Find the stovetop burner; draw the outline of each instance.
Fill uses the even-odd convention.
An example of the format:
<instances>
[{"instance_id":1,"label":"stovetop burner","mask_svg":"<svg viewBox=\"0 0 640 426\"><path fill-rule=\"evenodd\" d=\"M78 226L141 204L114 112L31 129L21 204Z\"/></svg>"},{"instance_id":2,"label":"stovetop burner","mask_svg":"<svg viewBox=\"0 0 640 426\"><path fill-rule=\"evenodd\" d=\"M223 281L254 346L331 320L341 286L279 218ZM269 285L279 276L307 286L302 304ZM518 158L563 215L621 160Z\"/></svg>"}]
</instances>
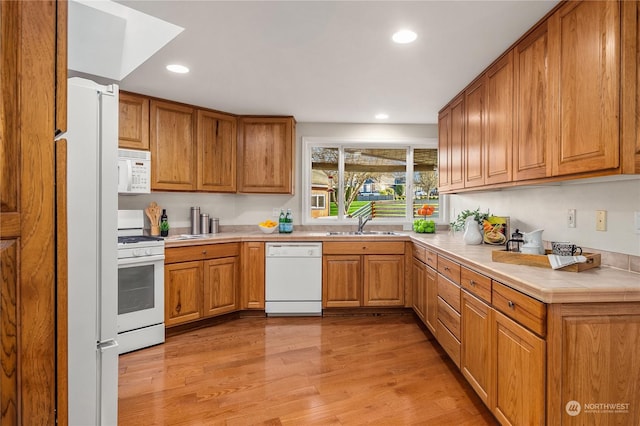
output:
<instances>
[{"instance_id":1,"label":"stovetop burner","mask_svg":"<svg viewBox=\"0 0 640 426\"><path fill-rule=\"evenodd\" d=\"M159 241L163 241L162 237L149 236L143 235L136 235L132 236L118 236L118 244L133 244L141 242Z\"/></svg>"}]
</instances>

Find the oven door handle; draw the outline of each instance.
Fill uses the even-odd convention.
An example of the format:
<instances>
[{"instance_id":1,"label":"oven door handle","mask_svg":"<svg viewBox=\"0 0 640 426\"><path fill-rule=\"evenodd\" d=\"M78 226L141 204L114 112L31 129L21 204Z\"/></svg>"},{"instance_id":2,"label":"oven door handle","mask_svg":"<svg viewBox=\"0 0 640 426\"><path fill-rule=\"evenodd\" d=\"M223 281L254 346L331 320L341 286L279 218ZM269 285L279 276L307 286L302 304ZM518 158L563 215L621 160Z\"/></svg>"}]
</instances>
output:
<instances>
[{"instance_id":1,"label":"oven door handle","mask_svg":"<svg viewBox=\"0 0 640 426\"><path fill-rule=\"evenodd\" d=\"M158 261L164 261L165 257L164 255L154 255L152 256L143 256L127 258L118 259L118 265L144 264L157 262Z\"/></svg>"}]
</instances>

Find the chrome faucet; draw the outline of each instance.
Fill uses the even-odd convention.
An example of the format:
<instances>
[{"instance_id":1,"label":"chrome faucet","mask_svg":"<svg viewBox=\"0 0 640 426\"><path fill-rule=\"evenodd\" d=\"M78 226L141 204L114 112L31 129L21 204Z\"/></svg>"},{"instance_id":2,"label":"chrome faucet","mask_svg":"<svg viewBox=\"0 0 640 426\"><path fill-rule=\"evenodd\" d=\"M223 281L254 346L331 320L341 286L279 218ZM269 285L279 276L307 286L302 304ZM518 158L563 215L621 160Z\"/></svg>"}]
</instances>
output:
<instances>
[{"instance_id":1,"label":"chrome faucet","mask_svg":"<svg viewBox=\"0 0 640 426\"><path fill-rule=\"evenodd\" d=\"M363 231L363 229L367 222L373 218L372 215L370 215L366 217L360 216L358 218L358 228L357 232L360 233L364 232Z\"/></svg>"}]
</instances>

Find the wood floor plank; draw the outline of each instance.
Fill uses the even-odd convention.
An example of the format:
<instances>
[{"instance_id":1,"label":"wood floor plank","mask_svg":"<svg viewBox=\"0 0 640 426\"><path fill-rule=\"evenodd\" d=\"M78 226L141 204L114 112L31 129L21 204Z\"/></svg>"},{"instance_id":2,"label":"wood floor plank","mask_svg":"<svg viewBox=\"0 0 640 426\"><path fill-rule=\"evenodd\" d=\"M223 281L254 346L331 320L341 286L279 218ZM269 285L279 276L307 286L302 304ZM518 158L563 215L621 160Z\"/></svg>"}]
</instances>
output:
<instances>
[{"instance_id":1,"label":"wood floor plank","mask_svg":"<svg viewBox=\"0 0 640 426\"><path fill-rule=\"evenodd\" d=\"M335 317L242 318L168 338L165 344L121 355L119 372L119 419L121 425L242 425L253 424L276 425L352 425L359 424L494 425L498 424L440 347L427 336L411 316L379 316Z\"/></svg>"}]
</instances>

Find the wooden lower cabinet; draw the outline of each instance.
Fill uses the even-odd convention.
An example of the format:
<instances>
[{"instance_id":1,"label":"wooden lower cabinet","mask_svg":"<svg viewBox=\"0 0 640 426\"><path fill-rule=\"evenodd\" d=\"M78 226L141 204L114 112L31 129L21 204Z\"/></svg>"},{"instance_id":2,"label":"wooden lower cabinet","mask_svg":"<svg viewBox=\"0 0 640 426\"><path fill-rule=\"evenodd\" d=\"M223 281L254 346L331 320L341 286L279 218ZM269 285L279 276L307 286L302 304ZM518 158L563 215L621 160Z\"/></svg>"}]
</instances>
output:
<instances>
[{"instance_id":1,"label":"wooden lower cabinet","mask_svg":"<svg viewBox=\"0 0 640 426\"><path fill-rule=\"evenodd\" d=\"M362 305L362 275L361 271L362 267L361 256L357 255L327 255L323 257L323 307L327 308L338 307L358 307Z\"/></svg>"},{"instance_id":2,"label":"wooden lower cabinet","mask_svg":"<svg viewBox=\"0 0 640 426\"><path fill-rule=\"evenodd\" d=\"M413 257L412 268L412 306L415 313L420 318L422 322L426 323L426 301L427 267L419 260Z\"/></svg>"},{"instance_id":3,"label":"wooden lower cabinet","mask_svg":"<svg viewBox=\"0 0 640 426\"><path fill-rule=\"evenodd\" d=\"M363 256L364 264L363 306L404 306L404 255L371 255L369 256Z\"/></svg>"},{"instance_id":4,"label":"wooden lower cabinet","mask_svg":"<svg viewBox=\"0 0 640 426\"><path fill-rule=\"evenodd\" d=\"M202 265L201 261L194 261L165 265L164 272L165 298L165 326L167 327L185 322L196 320L202 317L201 309L202 287Z\"/></svg>"},{"instance_id":5,"label":"wooden lower cabinet","mask_svg":"<svg viewBox=\"0 0 640 426\"><path fill-rule=\"evenodd\" d=\"M492 310L490 306L470 294L463 291L461 307L462 328L461 343L461 372L474 389L484 403L489 406L489 399L492 373L491 352L491 332Z\"/></svg>"},{"instance_id":6,"label":"wooden lower cabinet","mask_svg":"<svg viewBox=\"0 0 640 426\"><path fill-rule=\"evenodd\" d=\"M238 309L238 286L239 264L238 257L228 257L226 258L204 261L203 292L203 317L218 315L234 311Z\"/></svg>"},{"instance_id":7,"label":"wooden lower cabinet","mask_svg":"<svg viewBox=\"0 0 640 426\"><path fill-rule=\"evenodd\" d=\"M254 309L265 310L265 244L262 242L244 242L242 248L241 299L241 309Z\"/></svg>"},{"instance_id":8,"label":"wooden lower cabinet","mask_svg":"<svg viewBox=\"0 0 640 426\"><path fill-rule=\"evenodd\" d=\"M239 305L240 247L238 243L183 247L167 249L165 253L164 282L165 288L165 326L168 327L230 312L237 310Z\"/></svg>"},{"instance_id":9,"label":"wooden lower cabinet","mask_svg":"<svg viewBox=\"0 0 640 426\"><path fill-rule=\"evenodd\" d=\"M437 316L437 272L430 267L426 267L426 287L425 291L426 295L425 309L426 307L425 324L435 337L436 332Z\"/></svg>"},{"instance_id":10,"label":"wooden lower cabinet","mask_svg":"<svg viewBox=\"0 0 640 426\"><path fill-rule=\"evenodd\" d=\"M640 425L640 313L640 302L626 303L582 303L550 305L549 313L547 387L547 425ZM613 404L606 407L597 404Z\"/></svg>"},{"instance_id":11,"label":"wooden lower cabinet","mask_svg":"<svg viewBox=\"0 0 640 426\"><path fill-rule=\"evenodd\" d=\"M545 341L506 316L494 310L491 332L491 363L494 370L493 381L489 398L491 410L502 425L545 425L545 375L546 345Z\"/></svg>"},{"instance_id":12,"label":"wooden lower cabinet","mask_svg":"<svg viewBox=\"0 0 640 426\"><path fill-rule=\"evenodd\" d=\"M405 295L405 242L328 242L323 244L323 308L344 307L404 307Z\"/></svg>"}]
</instances>

